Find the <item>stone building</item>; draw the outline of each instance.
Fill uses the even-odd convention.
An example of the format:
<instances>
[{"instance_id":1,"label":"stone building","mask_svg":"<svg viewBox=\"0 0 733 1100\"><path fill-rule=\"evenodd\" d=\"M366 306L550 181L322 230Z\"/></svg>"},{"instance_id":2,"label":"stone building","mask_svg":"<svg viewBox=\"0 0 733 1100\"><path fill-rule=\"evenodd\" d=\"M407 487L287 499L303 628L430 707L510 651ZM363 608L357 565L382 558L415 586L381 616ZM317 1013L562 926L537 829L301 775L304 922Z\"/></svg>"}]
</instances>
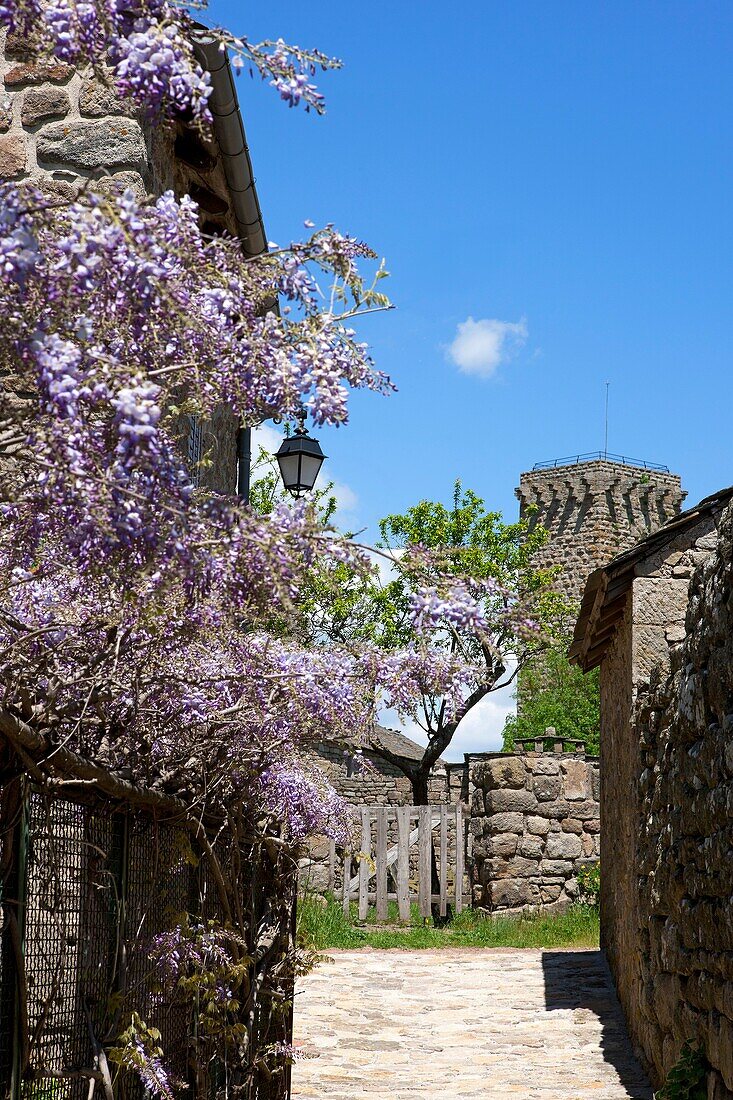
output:
<instances>
[{"instance_id":1,"label":"stone building","mask_svg":"<svg viewBox=\"0 0 733 1100\"><path fill-rule=\"evenodd\" d=\"M412 803L412 790L409 778L397 764L387 760L378 750L384 747L392 757L404 759L406 765L421 760L425 748L398 731L376 726L357 749L325 744L318 748L315 762L341 797L353 805L404 805ZM460 780L452 794L449 782L449 766L439 759L434 766L429 784L430 804L459 801L460 796Z\"/></svg>"},{"instance_id":2,"label":"stone building","mask_svg":"<svg viewBox=\"0 0 733 1100\"><path fill-rule=\"evenodd\" d=\"M217 42L201 27L195 47L199 61L210 73L213 90L209 102L215 125L207 136L181 121L149 125L110 90L85 73L57 61L37 61L29 56L24 43L0 31L0 180L30 181L52 201L62 202L72 200L83 186L103 191L131 188L138 198L171 190L178 196L189 195L199 204L202 229L211 234L228 233L238 238L247 257L257 255L266 250L266 238L243 124L227 53L220 53ZM241 439L237 420L222 407L208 424L182 422L181 433L194 464L204 450L211 451L211 465L201 472L200 483L218 491L234 493L237 483L238 450ZM13 390L12 379L3 379L5 389ZM0 457L5 453L0 424Z\"/></svg>"},{"instance_id":3,"label":"stone building","mask_svg":"<svg viewBox=\"0 0 733 1100\"><path fill-rule=\"evenodd\" d=\"M536 465L531 471L522 473L516 493L520 503L520 518L527 518L532 527L538 524L546 528L549 538L535 560L542 567L559 567L557 587L572 605L579 605L587 578L591 571L630 547L678 514L684 497L679 476L669 472L667 468L600 452Z\"/></svg>"},{"instance_id":4,"label":"stone building","mask_svg":"<svg viewBox=\"0 0 733 1100\"><path fill-rule=\"evenodd\" d=\"M603 942L631 1034L657 1086L664 1080L688 1040L700 1045L710 1065L708 1096L713 1100L733 1099L733 755L731 733L733 726L733 488L710 496L589 577L570 655L584 669L601 668L601 925Z\"/></svg>"}]
</instances>

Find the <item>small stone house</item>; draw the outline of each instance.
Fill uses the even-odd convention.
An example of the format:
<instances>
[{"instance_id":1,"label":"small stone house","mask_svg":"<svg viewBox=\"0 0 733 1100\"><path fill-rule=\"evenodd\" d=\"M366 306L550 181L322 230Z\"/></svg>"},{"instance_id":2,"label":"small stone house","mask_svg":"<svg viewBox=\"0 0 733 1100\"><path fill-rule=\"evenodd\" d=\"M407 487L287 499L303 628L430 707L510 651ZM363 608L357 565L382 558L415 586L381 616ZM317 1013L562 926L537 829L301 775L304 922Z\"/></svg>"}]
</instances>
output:
<instances>
[{"instance_id":1,"label":"small stone house","mask_svg":"<svg viewBox=\"0 0 733 1100\"><path fill-rule=\"evenodd\" d=\"M324 744L318 747L315 762L324 773L340 796L353 805L404 805L412 803L412 789L409 779L397 761L403 760L408 767L422 758L425 748L400 732L378 725L364 738L362 746L350 748ZM460 781L457 790L451 795L448 778L448 766L440 759L434 765L429 783L430 803L459 801L460 796ZM386 759L379 749L385 750L392 759Z\"/></svg>"},{"instance_id":2,"label":"small stone house","mask_svg":"<svg viewBox=\"0 0 733 1100\"><path fill-rule=\"evenodd\" d=\"M730 740L733 669L730 653L733 566L731 546L733 488L724 489L700 502L591 575L587 583L569 657L585 671L601 666L601 938L633 1038L656 1086L662 1083L687 1040L698 1043L711 1065L707 1094L716 1100L733 1098L733 881L731 808L733 804L733 751Z\"/></svg>"}]
</instances>

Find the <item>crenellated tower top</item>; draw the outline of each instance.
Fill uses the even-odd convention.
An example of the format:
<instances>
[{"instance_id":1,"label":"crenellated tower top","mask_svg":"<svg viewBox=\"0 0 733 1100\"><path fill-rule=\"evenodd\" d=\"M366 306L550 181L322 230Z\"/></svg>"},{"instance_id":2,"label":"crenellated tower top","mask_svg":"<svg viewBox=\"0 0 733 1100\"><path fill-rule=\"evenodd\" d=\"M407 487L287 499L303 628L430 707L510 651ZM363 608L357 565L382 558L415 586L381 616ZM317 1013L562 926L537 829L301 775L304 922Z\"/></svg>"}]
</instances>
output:
<instances>
[{"instance_id":1,"label":"crenellated tower top","mask_svg":"<svg viewBox=\"0 0 733 1100\"><path fill-rule=\"evenodd\" d=\"M536 464L532 470L521 474L516 494L520 503L520 517L529 519L531 525L540 524L548 530L548 542L538 555L538 563L547 566L559 566L558 587L573 603L579 605L587 578L594 569L606 563L678 514L686 494L682 489L680 476L671 473L668 467L601 452Z\"/></svg>"}]
</instances>

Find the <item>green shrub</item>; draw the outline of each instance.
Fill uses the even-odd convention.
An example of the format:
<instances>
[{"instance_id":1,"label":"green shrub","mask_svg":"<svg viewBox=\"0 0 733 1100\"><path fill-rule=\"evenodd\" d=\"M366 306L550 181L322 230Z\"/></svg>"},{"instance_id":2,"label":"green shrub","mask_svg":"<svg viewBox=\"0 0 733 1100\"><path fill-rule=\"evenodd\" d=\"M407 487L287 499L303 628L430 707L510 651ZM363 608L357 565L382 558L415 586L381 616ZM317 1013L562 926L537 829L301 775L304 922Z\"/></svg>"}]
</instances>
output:
<instances>
[{"instance_id":1,"label":"green shrub","mask_svg":"<svg viewBox=\"0 0 733 1100\"><path fill-rule=\"evenodd\" d=\"M663 1087L656 1095L656 1100L708 1100L707 1077L709 1067L704 1051L688 1042L682 1048L678 1061L670 1071Z\"/></svg>"},{"instance_id":2,"label":"green shrub","mask_svg":"<svg viewBox=\"0 0 733 1100\"><path fill-rule=\"evenodd\" d=\"M584 905L590 906L597 909L600 903L600 862L590 866L582 867L578 872L576 876L579 887L579 902Z\"/></svg>"}]
</instances>

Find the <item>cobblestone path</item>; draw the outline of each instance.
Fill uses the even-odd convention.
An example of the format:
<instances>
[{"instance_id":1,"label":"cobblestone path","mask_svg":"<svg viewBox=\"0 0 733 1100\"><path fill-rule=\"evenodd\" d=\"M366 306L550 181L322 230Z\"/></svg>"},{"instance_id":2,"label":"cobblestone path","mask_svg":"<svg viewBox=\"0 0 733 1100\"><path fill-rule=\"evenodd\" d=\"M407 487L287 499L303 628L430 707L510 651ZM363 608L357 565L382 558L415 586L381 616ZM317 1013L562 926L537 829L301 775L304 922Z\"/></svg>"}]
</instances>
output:
<instances>
[{"instance_id":1,"label":"cobblestone path","mask_svg":"<svg viewBox=\"0 0 733 1100\"><path fill-rule=\"evenodd\" d=\"M631 1050L620 1010L601 952L485 949L451 949L439 951L341 951L301 981L295 1004L295 1043L316 1056L296 1063L292 1070L294 1100L389 1100L630 1100L652 1100L652 1092Z\"/></svg>"}]
</instances>

